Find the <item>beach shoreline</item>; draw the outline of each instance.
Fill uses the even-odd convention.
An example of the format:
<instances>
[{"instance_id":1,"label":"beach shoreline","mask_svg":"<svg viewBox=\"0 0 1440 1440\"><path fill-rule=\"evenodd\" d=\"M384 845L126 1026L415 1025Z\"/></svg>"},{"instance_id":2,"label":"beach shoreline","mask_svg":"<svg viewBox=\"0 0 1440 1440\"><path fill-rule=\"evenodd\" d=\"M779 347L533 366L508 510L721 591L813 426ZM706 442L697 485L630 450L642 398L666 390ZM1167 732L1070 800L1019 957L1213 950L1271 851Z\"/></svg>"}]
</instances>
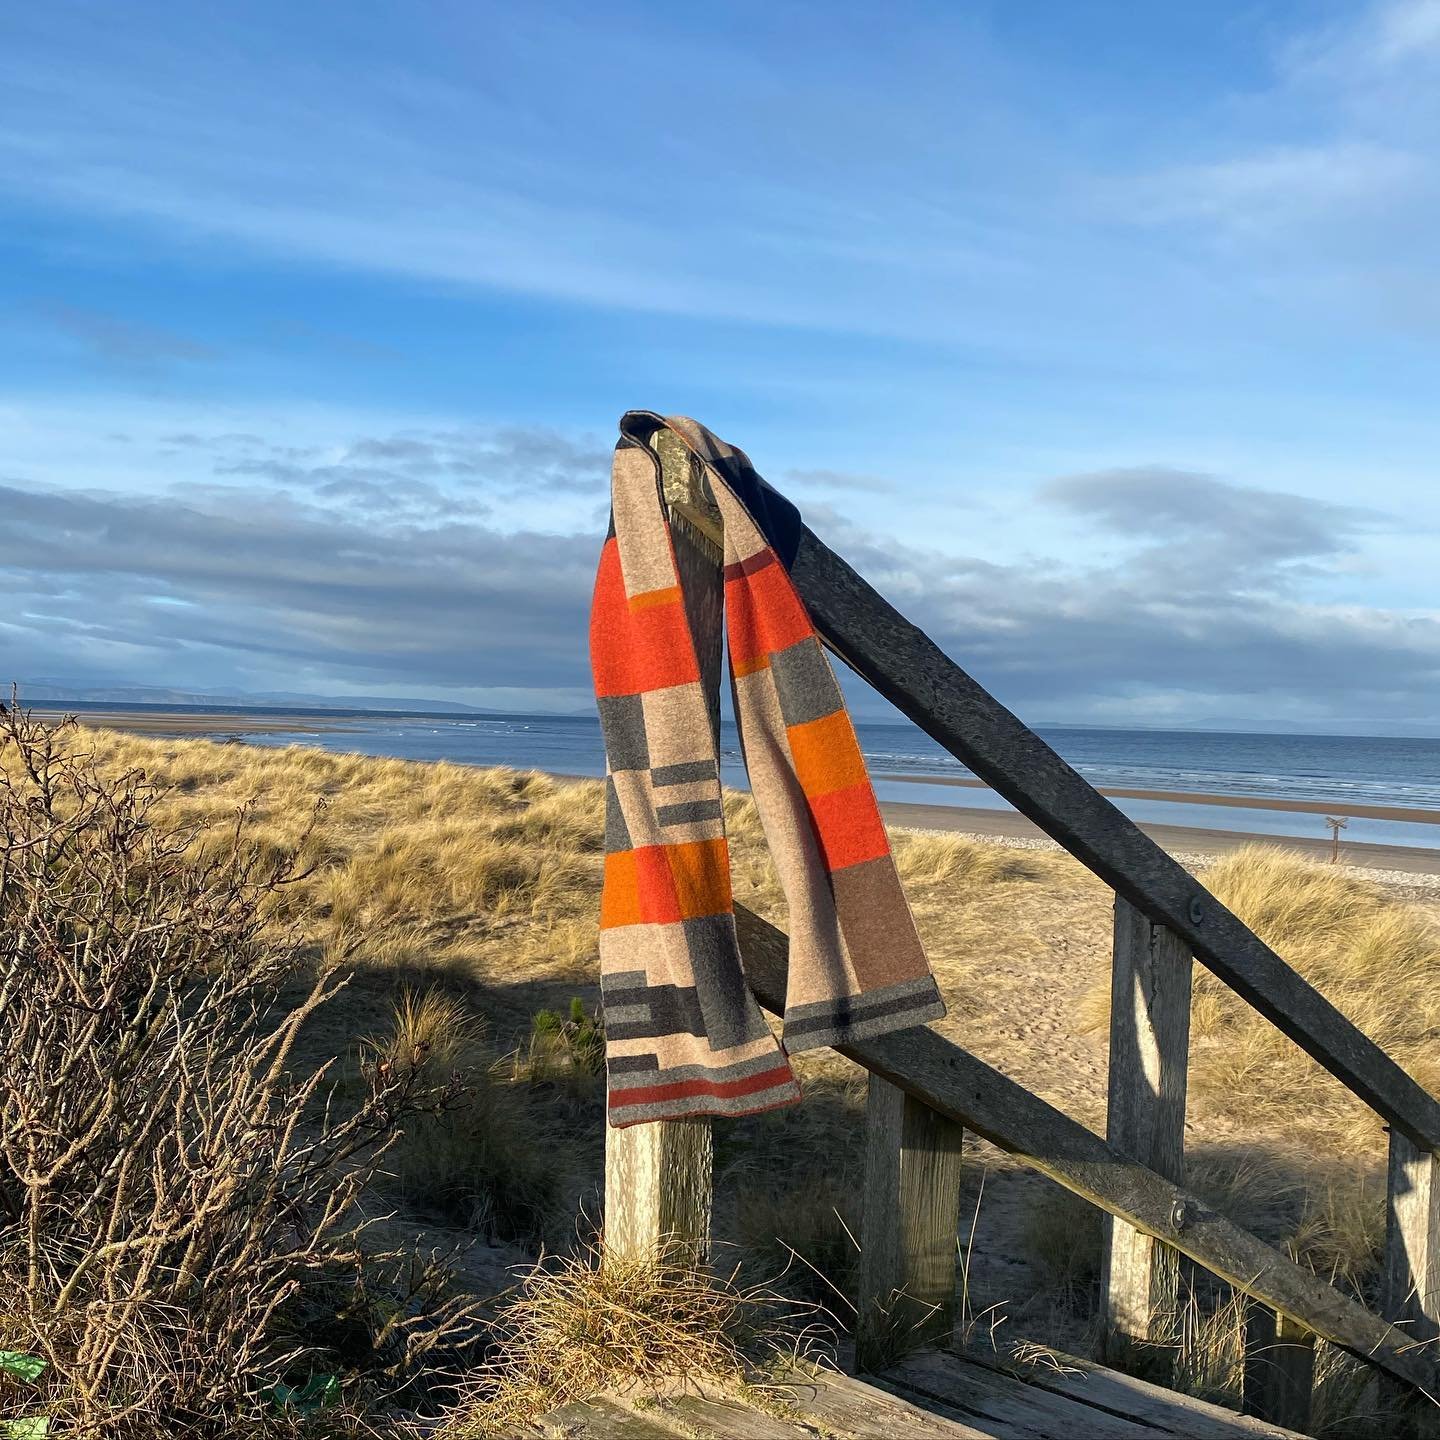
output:
<instances>
[{"instance_id":1,"label":"beach shoreline","mask_svg":"<svg viewBox=\"0 0 1440 1440\"><path fill-rule=\"evenodd\" d=\"M1010 842L1053 843L1039 827L1017 811L917 802L881 801L880 810L889 825L902 828L936 830ZM1136 826L1170 854L1207 856L1222 854L1251 844L1281 846L1327 862L1331 856L1331 843L1328 839L1140 822ZM1440 876L1440 849L1362 842L1340 843L1340 862L1347 866L1415 875ZM1270 808L1270 801L1254 801L1253 808ZM1173 798L1166 792L1154 796L1164 801Z\"/></svg>"},{"instance_id":2,"label":"beach shoreline","mask_svg":"<svg viewBox=\"0 0 1440 1440\"><path fill-rule=\"evenodd\" d=\"M356 727L345 723L360 716L304 714L141 712L115 709L86 711L76 716L80 723L153 737L226 739L269 734L315 735L353 733ZM1020 843L1050 843L1042 830L1015 810L915 801L885 800L880 807L888 823L900 827L944 831ZM1341 813L1360 818L1379 818L1440 826L1440 811L1207 793L1157 791L1106 787L1099 792L1110 797L1311 814ZM1217 855L1250 844L1276 844L1325 860L1331 856L1331 842L1326 838L1269 834L1142 821L1138 827L1169 853ZM1440 875L1440 848L1342 841L1339 853L1344 864L1405 874ZM986 789L984 782L970 777L876 774L877 781ZM35 713L50 719L73 713L54 706L36 706ZM558 779L595 779L571 772L548 771ZM385 718L405 721L403 712Z\"/></svg>"},{"instance_id":3,"label":"beach shoreline","mask_svg":"<svg viewBox=\"0 0 1440 1440\"><path fill-rule=\"evenodd\" d=\"M221 740L230 735L289 733L302 734L357 733L357 727L343 723L354 717L338 711L333 718L313 713L278 713L133 711L118 707L112 710L74 710L44 704L26 708L36 717L50 724L69 717L82 725L159 738L188 738ZM408 718L397 712L396 719Z\"/></svg>"},{"instance_id":4,"label":"beach shoreline","mask_svg":"<svg viewBox=\"0 0 1440 1440\"><path fill-rule=\"evenodd\" d=\"M1105 797L1177 803L1184 803L1324 815L1339 814L1345 817L1440 825L1440 811L1411 807L1359 804L1343 799L1328 801L1189 791L1169 791L1108 786L1096 788ZM991 788L984 781L970 777L885 773L871 778L888 782L985 789Z\"/></svg>"}]
</instances>

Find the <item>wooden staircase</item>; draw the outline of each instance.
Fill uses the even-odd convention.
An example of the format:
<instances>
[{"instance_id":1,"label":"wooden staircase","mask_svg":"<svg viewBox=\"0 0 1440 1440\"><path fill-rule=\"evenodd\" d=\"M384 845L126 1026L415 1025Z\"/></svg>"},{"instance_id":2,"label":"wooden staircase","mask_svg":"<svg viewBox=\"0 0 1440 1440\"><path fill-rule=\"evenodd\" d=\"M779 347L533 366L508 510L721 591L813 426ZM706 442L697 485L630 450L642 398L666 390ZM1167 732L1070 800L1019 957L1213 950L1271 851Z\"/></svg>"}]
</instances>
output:
<instances>
[{"instance_id":1,"label":"wooden staircase","mask_svg":"<svg viewBox=\"0 0 1440 1440\"><path fill-rule=\"evenodd\" d=\"M1440 1167L1440 1103L1042 741L806 529L790 572L824 641L860 676L1116 891L1107 1133L1101 1137L938 1033L922 1026L842 1049L870 1073L856 1350L859 1369L880 1372L872 1386L834 1376L813 1380L791 1416L740 1408L748 1428L713 1428L722 1398L668 1399L651 1411L611 1398L576 1416L574 1435L766 1434L1087 1436L1101 1434L1278 1435L1308 1430L1316 1337L1366 1360L1407 1407L1409 1434L1440 1435ZM1197 959L1380 1115L1390 1131L1384 1292L1378 1314L1230 1220L1185 1187L1184 1135L1192 968ZM897 1334L918 1345L949 1346L954 1331L961 1138L968 1129L1108 1213L1103 1268L1105 1359L1117 1368L1162 1337L1174 1316L1181 1255L1246 1296L1244 1396L1250 1420L1078 1360L1047 1371L933 1350L890 1366ZM605 1246L612 1253L708 1256L712 1177L709 1121L659 1122L607 1133ZM718 572L691 532L718 539L705 468L730 462L696 454L658 419L645 441L657 455L676 528L677 561L701 602L690 616L694 630L719 623ZM736 914L749 984L765 1008L784 1009L787 937L743 908Z\"/></svg>"}]
</instances>

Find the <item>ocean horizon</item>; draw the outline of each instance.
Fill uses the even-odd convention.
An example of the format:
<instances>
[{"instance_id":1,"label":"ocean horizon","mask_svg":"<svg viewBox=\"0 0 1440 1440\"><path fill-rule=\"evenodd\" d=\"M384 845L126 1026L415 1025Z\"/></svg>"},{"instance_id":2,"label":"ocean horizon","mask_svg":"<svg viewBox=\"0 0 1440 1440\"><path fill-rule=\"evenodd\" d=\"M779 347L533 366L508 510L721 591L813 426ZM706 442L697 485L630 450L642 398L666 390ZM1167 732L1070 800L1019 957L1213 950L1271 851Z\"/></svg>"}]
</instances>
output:
<instances>
[{"instance_id":1,"label":"ocean horizon","mask_svg":"<svg viewBox=\"0 0 1440 1440\"><path fill-rule=\"evenodd\" d=\"M1135 821L1321 840L1329 835L1324 814L1265 808L1264 800L1320 804L1345 817L1348 807L1440 812L1440 739L1417 737L1287 734L1043 725L1034 729L1097 788L1239 798L1256 803L1222 805L1156 798L1114 798L1117 806ZM309 713L336 726L325 731L285 730L246 733L245 743L267 746L301 745L404 759L535 769L570 775L603 775L604 757L598 721L593 715L365 715L319 710ZM855 727L880 799L975 809L1009 809L1008 803L988 788L955 785L973 773L916 727L903 722L858 721ZM1440 848L1440 825L1399 818L1350 816L1344 841ZM727 784L746 787L736 726L727 719L721 733L722 776ZM216 706L217 721L236 710ZM301 713L274 706L277 717ZM208 707L186 707L186 713L206 713Z\"/></svg>"}]
</instances>

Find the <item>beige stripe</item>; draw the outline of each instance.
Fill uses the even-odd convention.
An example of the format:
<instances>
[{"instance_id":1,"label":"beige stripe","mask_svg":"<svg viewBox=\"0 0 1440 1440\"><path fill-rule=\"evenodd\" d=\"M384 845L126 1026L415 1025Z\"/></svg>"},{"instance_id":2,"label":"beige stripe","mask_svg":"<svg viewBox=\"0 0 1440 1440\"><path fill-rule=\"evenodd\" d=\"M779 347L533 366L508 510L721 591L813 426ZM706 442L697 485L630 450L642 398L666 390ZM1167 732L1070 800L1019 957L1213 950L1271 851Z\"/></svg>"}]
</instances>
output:
<instances>
[{"instance_id":1,"label":"beige stripe","mask_svg":"<svg viewBox=\"0 0 1440 1440\"><path fill-rule=\"evenodd\" d=\"M748 513L719 477L712 477L712 488L724 527L724 550L726 563L731 564L746 560L770 547Z\"/></svg>"},{"instance_id":2,"label":"beige stripe","mask_svg":"<svg viewBox=\"0 0 1440 1440\"><path fill-rule=\"evenodd\" d=\"M616 794L629 835L632 848L665 843L656 817L649 774L645 771L626 771L611 774Z\"/></svg>"},{"instance_id":3,"label":"beige stripe","mask_svg":"<svg viewBox=\"0 0 1440 1440\"><path fill-rule=\"evenodd\" d=\"M711 1066L722 1066L777 1053L774 1033L722 1050L712 1050L704 1037L683 1036L665 1037L659 1040L648 1038L634 1038L610 1041L606 1049L613 1055L639 1055L657 1053L657 1045L664 1044L667 1054L678 1047L679 1042L684 1041L701 1052L698 1060L661 1061L668 1069L671 1064L702 1063Z\"/></svg>"},{"instance_id":4,"label":"beige stripe","mask_svg":"<svg viewBox=\"0 0 1440 1440\"><path fill-rule=\"evenodd\" d=\"M708 779L669 786L660 786L655 792L656 803L661 805L684 804L721 798L721 788L717 779Z\"/></svg>"},{"instance_id":5,"label":"beige stripe","mask_svg":"<svg viewBox=\"0 0 1440 1440\"><path fill-rule=\"evenodd\" d=\"M683 844L722 839L726 836L722 817L711 820L701 820L663 826L663 844Z\"/></svg>"},{"instance_id":6,"label":"beige stripe","mask_svg":"<svg viewBox=\"0 0 1440 1440\"><path fill-rule=\"evenodd\" d=\"M626 445L615 451L612 496L615 529L626 593L632 599L648 592L672 589L679 582L658 495L656 461L646 450Z\"/></svg>"},{"instance_id":7,"label":"beige stripe","mask_svg":"<svg viewBox=\"0 0 1440 1440\"><path fill-rule=\"evenodd\" d=\"M607 929L600 932L601 973L643 971L649 984L668 984L687 987L694 985L693 968L682 925L640 924Z\"/></svg>"},{"instance_id":8,"label":"beige stripe","mask_svg":"<svg viewBox=\"0 0 1440 1440\"><path fill-rule=\"evenodd\" d=\"M714 758L713 737L710 727L709 710L701 685L698 681L643 693L641 699L651 768Z\"/></svg>"},{"instance_id":9,"label":"beige stripe","mask_svg":"<svg viewBox=\"0 0 1440 1440\"><path fill-rule=\"evenodd\" d=\"M771 670L736 678L735 693L751 786L766 836L787 899L790 931L789 1003L805 1003L859 992L858 980L845 952L826 870L811 828L805 800L794 771Z\"/></svg>"}]
</instances>

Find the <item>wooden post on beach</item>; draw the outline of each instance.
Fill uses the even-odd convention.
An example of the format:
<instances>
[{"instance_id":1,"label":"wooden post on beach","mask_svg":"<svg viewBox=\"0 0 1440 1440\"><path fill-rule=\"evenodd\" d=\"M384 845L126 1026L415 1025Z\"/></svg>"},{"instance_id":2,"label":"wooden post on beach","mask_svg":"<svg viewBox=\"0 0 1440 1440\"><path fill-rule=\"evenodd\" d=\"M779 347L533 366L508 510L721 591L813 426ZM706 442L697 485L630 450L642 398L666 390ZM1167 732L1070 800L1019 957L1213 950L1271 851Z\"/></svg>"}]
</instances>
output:
<instances>
[{"instance_id":1,"label":"wooden post on beach","mask_svg":"<svg viewBox=\"0 0 1440 1440\"><path fill-rule=\"evenodd\" d=\"M908 1350L931 1344L948 1345L954 1327L961 1168L962 1127L873 1073L869 1078L866 1120L866 1155L857 1310L856 1360L859 1371L879 1370Z\"/></svg>"},{"instance_id":2,"label":"wooden post on beach","mask_svg":"<svg viewBox=\"0 0 1440 1440\"><path fill-rule=\"evenodd\" d=\"M604 1261L704 1265L709 1255L713 1174L710 1123L705 1118L644 1123L620 1129L606 1128Z\"/></svg>"},{"instance_id":3,"label":"wooden post on beach","mask_svg":"<svg viewBox=\"0 0 1440 1440\"><path fill-rule=\"evenodd\" d=\"M1185 942L1117 895L1115 902L1110 1037L1107 1138L1113 1146L1176 1183L1183 1183L1185 1112L1193 961ZM1160 1241L1112 1217L1106 1217L1102 1262L1103 1346L1108 1362L1133 1368L1144 1348L1166 1337L1178 1310L1179 1254Z\"/></svg>"},{"instance_id":4,"label":"wooden post on beach","mask_svg":"<svg viewBox=\"0 0 1440 1440\"><path fill-rule=\"evenodd\" d=\"M709 1256L713 1185L712 1134L708 1118L650 1122L606 1131L604 1255L617 1261L660 1261L688 1265L704 1264ZM674 551L711 710L711 723L718 742L723 578L719 557L682 524L673 528ZM702 472L682 442L666 429L656 434L656 451L662 465L662 492L669 503L684 502L688 514L720 520L713 501L704 490Z\"/></svg>"}]
</instances>

